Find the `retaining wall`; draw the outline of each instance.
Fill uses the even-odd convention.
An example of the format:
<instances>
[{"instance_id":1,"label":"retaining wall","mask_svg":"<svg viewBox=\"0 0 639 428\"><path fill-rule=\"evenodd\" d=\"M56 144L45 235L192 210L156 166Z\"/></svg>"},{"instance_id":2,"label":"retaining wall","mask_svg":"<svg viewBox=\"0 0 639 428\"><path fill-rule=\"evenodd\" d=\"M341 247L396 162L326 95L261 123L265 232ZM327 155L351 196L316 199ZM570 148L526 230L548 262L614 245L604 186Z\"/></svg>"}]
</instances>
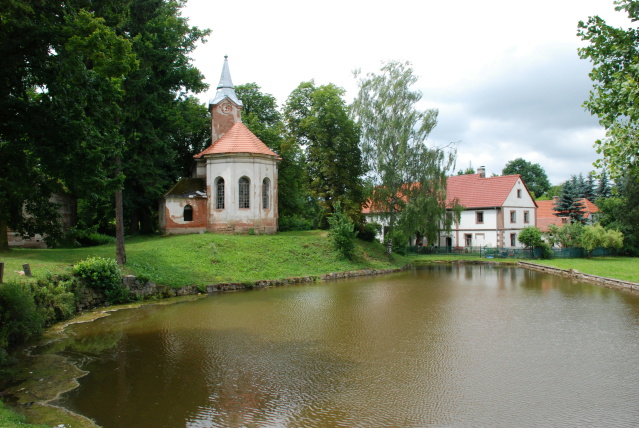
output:
<instances>
[{"instance_id":1,"label":"retaining wall","mask_svg":"<svg viewBox=\"0 0 639 428\"><path fill-rule=\"evenodd\" d=\"M155 284L149 281L140 281L135 275L125 275L122 280L124 287L133 293L140 300L152 298L164 298L199 294L205 292L209 294L220 292L279 286L347 278L393 273L408 269L412 265L408 265L400 269L370 269L324 274L317 276L292 277L274 280L263 280L252 282L232 282L211 284L204 287L188 286L176 288ZM82 288L75 293L79 296L77 306L80 311L104 305L107 297L102 293L89 288Z\"/></svg>"}]
</instances>

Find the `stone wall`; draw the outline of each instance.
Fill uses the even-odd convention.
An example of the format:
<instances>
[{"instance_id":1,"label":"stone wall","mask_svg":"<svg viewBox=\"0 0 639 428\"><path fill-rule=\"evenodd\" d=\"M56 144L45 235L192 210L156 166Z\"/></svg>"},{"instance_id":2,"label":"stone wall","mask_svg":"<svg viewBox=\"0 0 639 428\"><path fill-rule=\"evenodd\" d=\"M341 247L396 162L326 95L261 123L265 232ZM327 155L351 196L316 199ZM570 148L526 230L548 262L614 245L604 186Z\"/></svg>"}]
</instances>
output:
<instances>
[{"instance_id":1,"label":"stone wall","mask_svg":"<svg viewBox=\"0 0 639 428\"><path fill-rule=\"evenodd\" d=\"M156 284L149 281L140 281L135 275L124 275L122 281L124 286L140 300L155 298L164 298L200 294L204 292L211 294L219 292L231 291L279 286L356 277L385 274L397 272L413 267L408 265L401 269L367 269L354 271L331 273L315 276L292 277L274 280L263 280L252 282L234 282L210 284L204 287L188 286L175 288ZM88 288L83 288L75 291L79 297L77 305L78 310L85 310L101 306L106 304L106 296L101 292Z\"/></svg>"},{"instance_id":2,"label":"stone wall","mask_svg":"<svg viewBox=\"0 0 639 428\"><path fill-rule=\"evenodd\" d=\"M618 288L639 291L639 284L631 282L582 273L574 269L570 269L566 270L527 262L519 261L517 266L533 270L562 276L611 288Z\"/></svg>"}]
</instances>

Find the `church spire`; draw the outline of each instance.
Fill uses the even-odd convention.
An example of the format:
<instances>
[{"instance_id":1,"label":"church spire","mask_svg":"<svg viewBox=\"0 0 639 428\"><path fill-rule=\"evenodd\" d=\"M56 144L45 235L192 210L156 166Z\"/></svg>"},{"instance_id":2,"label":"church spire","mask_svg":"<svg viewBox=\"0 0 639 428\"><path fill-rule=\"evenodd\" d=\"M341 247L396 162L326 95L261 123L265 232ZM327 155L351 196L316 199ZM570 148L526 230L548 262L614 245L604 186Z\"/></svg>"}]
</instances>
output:
<instances>
[{"instance_id":1,"label":"church spire","mask_svg":"<svg viewBox=\"0 0 639 428\"><path fill-rule=\"evenodd\" d=\"M212 106L216 105L226 98L228 98L236 104L236 105L241 106L243 105L241 101L237 98L232 81L229 69L228 62L228 57L229 56L225 55L225 59L219 83L217 87L217 91L215 97L209 101L209 105Z\"/></svg>"}]
</instances>

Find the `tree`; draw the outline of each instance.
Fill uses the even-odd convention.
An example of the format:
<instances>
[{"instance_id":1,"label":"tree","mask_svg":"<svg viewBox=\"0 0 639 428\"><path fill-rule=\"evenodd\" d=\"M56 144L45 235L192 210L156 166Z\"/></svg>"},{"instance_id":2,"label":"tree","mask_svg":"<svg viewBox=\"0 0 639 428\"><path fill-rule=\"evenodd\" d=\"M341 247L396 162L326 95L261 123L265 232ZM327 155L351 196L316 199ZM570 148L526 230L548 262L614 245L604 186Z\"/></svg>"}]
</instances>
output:
<instances>
[{"instance_id":1,"label":"tree","mask_svg":"<svg viewBox=\"0 0 639 428\"><path fill-rule=\"evenodd\" d=\"M380 74L370 73L360 78L360 72L355 72L359 85L359 92L353 104L353 112L362 130L362 151L375 187L370 200L372 210L385 218L389 231L386 235L386 247L389 254L392 249L392 237L396 228L411 236L415 231L434 243L442 223L444 229L450 230L453 218L446 215L446 173L454 167L455 151L441 148L428 148L426 139L436 124L438 113L436 109L417 110L416 105L422 98L421 92L410 89L418 81L409 63L392 61L383 65Z\"/></svg>"},{"instance_id":2,"label":"tree","mask_svg":"<svg viewBox=\"0 0 639 428\"><path fill-rule=\"evenodd\" d=\"M530 226L523 229L518 236L518 240L527 247L533 248L541 246L543 244L542 233L536 226Z\"/></svg>"},{"instance_id":3,"label":"tree","mask_svg":"<svg viewBox=\"0 0 639 428\"><path fill-rule=\"evenodd\" d=\"M567 223L559 227L555 225L550 225L548 235L550 242L551 240L552 245L559 244L564 248L580 247L580 237L584 227L581 223L577 222L578 223Z\"/></svg>"},{"instance_id":4,"label":"tree","mask_svg":"<svg viewBox=\"0 0 639 428\"><path fill-rule=\"evenodd\" d=\"M614 230L607 230L601 225L585 226L580 236L580 245L587 253L588 258L592 258L592 253L597 247L612 248L620 248L623 244L623 235L621 232Z\"/></svg>"},{"instance_id":5,"label":"tree","mask_svg":"<svg viewBox=\"0 0 639 428\"><path fill-rule=\"evenodd\" d=\"M578 179L573 174L572 178L563 185L561 193L557 201L553 205L554 215L562 217L569 217L571 222L576 222L583 223L585 220L585 209L580 192Z\"/></svg>"},{"instance_id":6,"label":"tree","mask_svg":"<svg viewBox=\"0 0 639 428\"><path fill-rule=\"evenodd\" d=\"M587 22L580 21L578 25L578 34L584 41L589 42L588 46L579 49L580 58L592 61L593 68L589 75L593 83L589 98L584 104L585 108L598 117L600 124L606 128L606 138L595 142L596 151L602 157L595 162L595 166L607 168L612 178L616 179L629 172L636 176L639 171L639 111L638 107L639 87L636 82L639 81L639 29L635 28L622 29L610 26L598 16L590 16ZM639 21L639 2L635 0L615 0L616 10L625 12L633 23Z\"/></svg>"},{"instance_id":7,"label":"tree","mask_svg":"<svg viewBox=\"0 0 639 428\"><path fill-rule=\"evenodd\" d=\"M343 212L340 201L336 202L334 207L335 211L328 217L329 228L329 232L328 236L334 249L340 252L345 258L352 259L355 248L354 240L358 232L354 230L354 222Z\"/></svg>"},{"instance_id":8,"label":"tree","mask_svg":"<svg viewBox=\"0 0 639 428\"><path fill-rule=\"evenodd\" d=\"M62 3L28 2L17 0L4 5L0 22L0 54L3 59L3 72L0 81L0 149L5 166L0 173L0 182L4 182L0 197L0 249L6 249L7 227L29 236L39 232L54 238L59 236L56 207L48 201L52 192L64 190L80 196L92 192L103 192L114 187L119 178L111 179L111 159L118 152L120 140L116 120L119 114L124 79L137 65L130 43L110 26L120 22L121 15L113 14L110 23L94 11L100 7L99 2L77 0Z\"/></svg>"},{"instance_id":9,"label":"tree","mask_svg":"<svg viewBox=\"0 0 639 428\"><path fill-rule=\"evenodd\" d=\"M502 171L502 175L512 175L519 174L529 189L533 194L535 198L541 197L551 186L545 171L538 163L533 164L521 158L517 158L508 162Z\"/></svg>"},{"instance_id":10,"label":"tree","mask_svg":"<svg viewBox=\"0 0 639 428\"><path fill-rule=\"evenodd\" d=\"M323 210L322 227L326 227L328 216L335 211L335 203L340 202L343 210L357 225L362 223L362 206L364 202L364 187L362 179L365 169L359 144L359 128L349 116L349 111L343 98L344 90L332 84L316 87L313 81L301 83L288 97L284 111L286 123L290 133L301 144L305 147L309 192Z\"/></svg>"},{"instance_id":11,"label":"tree","mask_svg":"<svg viewBox=\"0 0 639 428\"><path fill-rule=\"evenodd\" d=\"M472 165L472 162L470 162L468 167L465 169L459 170L457 173L457 175L464 175L471 174L475 174L476 172Z\"/></svg>"},{"instance_id":12,"label":"tree","mask_svg":"<svg viewBox=\"0 0 639 428\"><path fill-rule=\"evenodd\" d=\"M606 170L604 169L599 176L599 178L595 192L596 198L608 198L612 196L612 192L611 187L609 183L608 176Z\"/></svg>"},{"instance_id":13,"label":"tree","mask_svg":"<svg viewBox=\"0 0 639 428\"><path fill-rule=\"evenodd\" d=\"M277 101L272 95L262 93L260 87L255 83L250 83L235 86L235 92L243 104L242 121L252 132L270 148L280 155L281 160L278 166L278 226L280 230L289 230L308 229L312 228L315 212L315 206L310 197L308 189L304 154L298 142L293 138L285 135L285 130L281 114L277 108Z\"/></svg>"}]
</instances>

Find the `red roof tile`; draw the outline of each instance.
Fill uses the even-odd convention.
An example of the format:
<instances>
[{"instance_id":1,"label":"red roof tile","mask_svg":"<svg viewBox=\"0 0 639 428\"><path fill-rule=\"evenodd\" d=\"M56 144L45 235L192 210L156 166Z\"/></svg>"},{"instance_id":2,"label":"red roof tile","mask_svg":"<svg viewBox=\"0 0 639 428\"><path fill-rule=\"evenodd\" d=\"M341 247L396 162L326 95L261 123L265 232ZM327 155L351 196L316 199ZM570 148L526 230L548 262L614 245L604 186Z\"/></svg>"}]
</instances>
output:
<instances>
[{"instance_id":1,"label":"red roof tile","mask_svg":"<svg viewBox=\"0 0 639 428\"><path fill-rule=\"evenodd\" d=\"M279 157L276 153L271 150L258 138L241 122L236 122L226 134L200 153L194 156L194 158L200 158L206 155L218 154L241 153L261 154L263 155Z\"/></svg>"},{"instance_id":2,"label":"red roof tile","mask_svg":"<svg viewBox=\"0 0 639 428\"><path fill-rule=\"evenodd\" d=\"M554 200L545 200L543 201L537 201L538 208L536 213L537 219L537 227L543 232L547 232L550 225L555 225L560 227L568 221L564 216L560 217L555 215L554 206ZM582 203L584 204L585 218L589 218L591 214L598 212L598 207L587 199L581 199Z\"/></svg>"},{"instance_id":3,"label":"red roof tile","mask_svg":"<svg viewBox=\"0 0 639 428\"><path fill-rule=\"evenodd\" d=\"M454 199L461 205L468 209L502 206L508 196L519 179L521 175L511 175L483 178L478 174L467 174L465 175L452 176L447 178L447 206L452 206Z\"/></svg>"}]
</instances>

